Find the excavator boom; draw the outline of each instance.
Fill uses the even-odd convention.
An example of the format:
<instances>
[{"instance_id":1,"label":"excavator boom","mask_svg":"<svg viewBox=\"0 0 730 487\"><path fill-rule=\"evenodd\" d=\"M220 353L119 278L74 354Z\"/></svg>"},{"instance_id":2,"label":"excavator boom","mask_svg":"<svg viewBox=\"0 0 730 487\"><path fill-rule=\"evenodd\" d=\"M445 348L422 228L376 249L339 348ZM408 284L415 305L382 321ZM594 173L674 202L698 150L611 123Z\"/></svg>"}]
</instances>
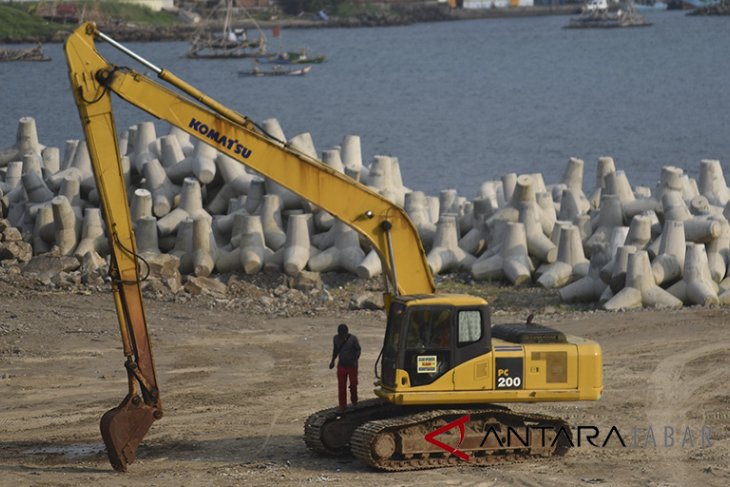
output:
<instances>
[{"instance_id":1,"label":"excavator boom","mask_svg":"<svg viewBox=\"0 0 730 487\"><path fill-rule=\"evenodd\" d=\"M135 450L154 421L163 415L140 290L137 254L112 111L111 92L156 117L170 123L318 206L358 231L380 255L385 275L390 279L393 294L432 294L434 285L417 231L402 209L360 183L289 147L265 133L247 118L215 101L169 72L151 64L97 30L93 23L85 23L72 33L65 45L70 80L86 137L112 252L111 277L129 380L129 392L121 404L104 415L101 422L101 430L113 468L123 471L135 458ZM94 40L98 38L107 41L157 73L159 78L186 94L182 95L128 68L112 65L97 52Z\"/></svg>"}]
</instances>

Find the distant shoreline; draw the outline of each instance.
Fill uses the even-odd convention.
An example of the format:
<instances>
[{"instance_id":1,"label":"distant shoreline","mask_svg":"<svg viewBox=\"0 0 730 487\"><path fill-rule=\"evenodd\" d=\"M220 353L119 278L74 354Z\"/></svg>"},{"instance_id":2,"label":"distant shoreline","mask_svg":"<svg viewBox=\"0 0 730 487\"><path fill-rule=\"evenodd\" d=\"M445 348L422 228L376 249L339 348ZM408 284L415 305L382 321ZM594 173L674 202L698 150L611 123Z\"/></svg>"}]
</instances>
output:
<instances>
[{"instance_id":1,"label":"distant shoreline","mask_svg":"<svg viewBox=\"0 0 730 487\"><path fill-rule=\"evenodd\" d=\"M332 18L328 21L290 17L275 20L259 21L258 25L263 29L270 29L277 25L283 28L292 29L343 28L378 27L406 25L419 23L497 18L530 17L556 15L571 15L579 13L580 5L561 5L552 7L527 7L480 9L453 9L443 6L433 6L415 9L396 9L380 14L372 14L340 18ZM135 26L125 25L100 27L103 31L118 40L127 42L132 41L152 42L161 41L188 41L196 31L200 30L201 24L180 24L168 27ZM3 44L54 43L64 42L69 32L60 30L48 35L20 35L0 40ZM255 29L255 24L249 20L236 23L239 28ZM205 29L213 31L219 29L221 24L211 22L202 25Z\"/></svg>"}]
</instances>

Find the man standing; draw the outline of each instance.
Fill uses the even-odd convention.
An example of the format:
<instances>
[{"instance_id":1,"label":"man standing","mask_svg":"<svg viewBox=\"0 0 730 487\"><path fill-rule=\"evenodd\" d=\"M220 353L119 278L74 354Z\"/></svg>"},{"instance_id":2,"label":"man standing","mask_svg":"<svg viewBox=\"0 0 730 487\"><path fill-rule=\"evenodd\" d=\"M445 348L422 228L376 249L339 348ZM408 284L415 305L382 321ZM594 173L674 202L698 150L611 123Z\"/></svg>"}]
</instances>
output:
<instances>
[{"instance_id":1,"label":"man standing","mask_svg":"<svg viewBox=\"0 0 730 487\"><path fill-rule=\"evenodd\" d=\"M358 362L361 352L361 348L356 336L350 334L346 324L340 324L337 329L338 333L333 338L333 349L332 358L328 368L334 368L336 358L339 357L337 370L338 388L339 410L344 411L347 405L346 385L349 377L351 401L354 406L358 400L357 394L358 374Z\"/></svg>"}]
</instances>

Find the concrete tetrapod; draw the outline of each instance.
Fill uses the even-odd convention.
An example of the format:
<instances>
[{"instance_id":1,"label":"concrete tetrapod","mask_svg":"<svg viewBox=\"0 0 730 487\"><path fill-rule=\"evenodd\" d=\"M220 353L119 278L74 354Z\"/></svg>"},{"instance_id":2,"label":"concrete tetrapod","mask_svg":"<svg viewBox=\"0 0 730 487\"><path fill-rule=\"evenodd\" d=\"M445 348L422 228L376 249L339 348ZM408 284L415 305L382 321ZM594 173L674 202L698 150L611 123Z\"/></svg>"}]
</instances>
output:
<instances>
[{"instance_id":1,"label":"concrete tetrapod","mask_svg":"<svg viewBox=\"0 0 730 487\"><path fill-rule=\"evenodd\" d=\"M535 207L537 220L540 224L545 235L551 235L555 224L557 220L557 207L555 202L554 202L550 193L546 191L536 194L536 203Z\"/></svg>"},{"instance_id":2,"label":"concrete tetrapod","mask_svg":"<svg viewBox=\"0 0 730 487\"><path fill-rule=\"evenodd\" d=\"M144 216L137 221L135 229L137 252L141 254L157 254L161 253L159 247L156 219L152 216Z\"/></svg>"},{"instance_id":3,"label":"concrete tetrapod","mask_svg":"<svg viewBox=\"0 0 730 487\"><path fill-rule=\"evenodd\" d=\"M600 271L604 263L599 259L593 259L591 260L587 276L567 285L559 290L559 295L562 302L570 303L589 302L598 301L605 291L609 289L607 284L600 278Z\"/></svg>"},{"instance_id":4,"label":"concrete tetrapod","mask_svg":"<svg viewBox=\"0 0 730 487\"><path fill-rule=\"evenodd\" d=\"M585 213L580 207L575 193L569 189L563 189L560 200L560 209L557 215L557 220L569 222L573 223L580 214Z\"/></svg>"},{"instance_id":5,"label":"concrete tetrapod","mask_svg":"<svg viewBox=\"0 0 730 487\"><path fill-rule=\"evenodd\" d=\"M185 155L179 143L179 139L171 134L160 138L160 156L159 158L160 162L165 169L176 165L185 159Z\"/></svg>"},{"instance_id":6,"label":"concrete tetrapod","mask_svg":"<svg viewBox=\"0 0 730 487\"><path fill-rule=\"evenodd\" d=\"M108 240L105 235L101 211L99 208L86 208L84 214L81 239L74 253L75 257L83 257L86 253L95 252L101 256L106 256L109 252ZM153 225L157 222L153 221Z\"/></svg>"},{"instance_id":7,"label":"concrete tetrapod","mask_svg":"<svg viewBox=\"0 0 730 487\"><path fill-rule=\"evenodd\" d=\"M639 250L635 246L629 245L622 245L617 248L616 253L612 261L613 266L612 266L610 278L608 282L610 290L613 295L621 291L626 285L626 278L628 270L628 264L629 256Z\"/></svg>"},{"instance_id":8,"label":"concrete tetrapod","mask_svg":"<svg viewBox=\"0 0 730 487\"><path fill-rule=\"evenodd\" d=\"M168 177L163 167L158 159L154 158L147 161L143 168L142 173L144 177L144 187L149 190L153 198L153 214L159 218L165 216L171 211L174 201L175 195L179 192L179 188L175 187Z\"/></svg>"},{"instance_id":9,"label":"concrete tetrapod","mask_svg":"<svg viewBox=\"0 0 730 487\"><path fill-rule=\"evenodd\" d=\"M312 214L295 214L289 216L286 242L283 248L284 253L283 258L283 268L285 273L292 276L296 275L305 268L311 256L318 254L319 250L310 245L308 222Z\"/></svg>"},{"instance_id":10,"label":"concrete tetrapod","mask_svg":"<svg viewBox=\"0 0 730 487\"><path fill-rule=\"evenodd\" d=\"M43 163L44 177L54 174L60 170L60 150L56 147L46 147L42 152L42 159Z\"/></svg>"},{"instance_id":11,"label":"concrete tetrapod","mask_svg":"<svg viewBox=\"0 0 730 487\"><path fill-rule=\"evenodd\" d=\"M707 198L710 203L716 206L724 207L730 198L730 190L728 190L727 184L723 172L722 167L719 160L702 160L700 164L700 174L698 187L700 194Z\"/></svg>"},{"instance_id":12,"label":"concrete tetrapod","mask_svg":"<svg viewBox=\"0 0 730 487\"><path fill-rule=\"evenodd\" d=\"M71 164L75 155L75 151L76 151L80 141L77 139L69 139L65 141L63 158L61 162L60 169L61 170L68 168ZM125 152L121 152L121 154L125 154Z\"/></svg>"},{"instance_id":13,"label":"concrete tetrapod","mask_svg":"<svg viewBox=\"0 0 730 487\"><path fill-rule=\"evenodd\" d=\"M188 274L192 273L192 254L193 224L193 219L189 217L180 223L175 237L176 237L174 246L170 253L180 259L180 272L183 274ZM186 261L187 267L183 267L183 260L186 256L190 256Z\"/></svg>"},{"instance_id":14,"label":"concrete tetrapod","mask_svg":"<svg viewBox=\"0 0 730 487\"><path fill-rule=\"evenodd\" d=\"M602 306L607 310L616 310L646 307L678 308L682 306L682 301L660 287L656 285L651 269L648 253L642 250L629 255L626 282L626 287L616 294Z\"/></svg>"},{"instance_id":15,"label":"concrete tetrapod","mask_svg":"<svg viewBox=\"0 0 730 487\"><path fill-rule=\"evenodd\" d=\"M707 256L704 245L688 242L686 248L686 253L682 279L670 287L667 291L686 304L710 305L719 303L718 291L719 289L718 285L711 279Z\"/></svg>"},{"instance_id":16,"label":"concrete tetrapod","mask_svg":"<svg viewBox=\"0 0 730 487\"><path fill-rule=\"evenodd\" d=\"M605 156L606 157L599 157L597 165L596 176L596 180L594 188L589 199L592 208L598 208L600 204L603 195L603 191L606 186L606 179L607 175L616 171L615 164L613 158Z\"/></svg>"},{"instance_id":17,"label":"concrete tetrapod","mask_svg":"<svg viewBox=\"0 0 730 487\"><path fill-rule=\"evenodd\" d=\"M601 202L598 212L596 228L592 235L586 240L585 245L586 253L590 256L595 251L605 251L614 228L623 226L623 213L620 200L617 195L609 194L604 194L601 198Z\"/></svg>"},{"instance_id":18,"label":"concrete tetrapod","mask_svg":"<svg viewBox=\"0 0 730 487\"><path fill-rule=\"evenodd\" d=\"M525 229L523 223L506 222L505 237L498 253L491 255L485 254L474 262L471 267L472 276L479 280L483 279L496 280L505 277L515 285L520 285L530 281L533 268L528 255Z\"/></svg>"},{"instance_id":19,"label":"concrete tetrapod","mask_svg":"<svg viewBox=\"0 0 730 487\"><path fill-rule=\"evenodd\" d=\"M242 196L237 198L233 198L228 201L228 209L225 215L214 215L212 226L216 239L221 242L229 240L232 238L235 220L235 216L238 214L248 214L244 206L245 206L246 196Z\"/></svg>"},{"instance_id":20,"label":"concrete tetrapod","mask_svg":"<svg viewBox=\"0 0 730 487\"><path fill-rule=\"evenodd\" d=\"M213 181L216 174L216 165L214 161L218 154L216 149L202 142L198 142L195 146L193 152L179 163L165 167L168 176L171 181L176 184L182 183L186 178L193 177L203 184L207 184Z\"/></svg>"},{"instance_id":21,"label":"concrete tetrapod","mask_svg":"<svg viewBox=\"0 0 730 487\"><path fill-rule=\"evenodd\" d=\"M619 248L625 244L629 229L629 227L615 227L612 232L608 246L601 252L597 252L592 255L591 260L597 264L603 261L604 265L601 267L600 276L603 281L610 284L616 265L616 260ZM625 264L623 269L625 281Z\"/></svg>"},{"instance_id":22,"label":"concrete tetrapod","mask_svg":"<svg viewBox=\"0 0 730 487\"><path fill-rule=\"evenodd\" d=\"M457 190L455 189L446 189L439 192L439 218L445 214L456 215L460 214L460 209Z\"/></svg>"},{"instance_id":23,"label":"concrete tetrapod","mask_svg":"<svg viewBox=\"0 0 730 487\"><path fill-rule=\"evenodd\" d=\"M335 235L335 241L333 246L316 255L310 257L308 264L310 271L317 272L346 271L355 274L358 267L365 257L364 253L360 247L358 234L352 228L337 220L333 228Z\"/></svg>"},{"instance_id":24,"label":"concrete tetrapod","mask_svg":"<svg viewBox=\"0 0 730 487\"><path fill-rule=\"evenodd\" d=\"M46 179L51 190L57 187L53 182L57 182L59 186L62 181L70 172L73 178L77 172L81 181L81 190L83 195L88 195L91 191L96 190L96 183L93 174L91 159L88 150L87 142L83 139L77 146L71 166L66 170L60 171Z\"/></svg>"},{"instance_id":25,"label":"concrete tetrapod","mask_svg":"<svg viewBox=\"0 0 730 487\"><path fill-rule=\"evenodd\" d=\"M22 161L13 161L7 164L4 181L0 181L0 193L7 194L14 190L17 187L21 185L22 181L23 164Z\"/></svg>"},{"instance_id":26,"label":"concrete tetrapod","mask_svg":"<svg viewBox=\"0 0 730 487\"><path fill-rule=\"evenodd\" d=\"M178 141L180 147L185 157L189 156L194 150L194 146L190 139L190 135L182 129L175 126L171 126L168 135L176 137Z\"/></svg>"},{"instance_id":27,"label":"concrete tetrapod","mask_svg":"<svg viewBox=\"0 0 730 487\"><path fill-rule=\"evenodd\" d=\"M433 247L427 256L427 260L432 273L437 274L444 273L452 271L469 269L475 260L475 257L461 249L458 245L456 217L454 215L444 214L439 221L433 243Z\"/></svg>"},{"instance_id":28,"label":"concrete tetrapod","mask_svg":"<svg viewBox=\"0 0 730 487\"><path fill-rule=\"evenodd\" d=\"M673 166L663 166L661 170L659 181L656 188L656 192L657 198L663 199L664 195L668 192L677 191L681 196L684 186L683 179L684 173L683 169Z\"/></svg>"},{"instance_id":29,"label":"concrete tetrapod","mask_svg":"<svg viewBox=\"0 0 730 487\"><path fill-rule=\"evenodd\" d=\"M403 207L405 199L405 191L402 185L398 184L400 180L400 171L396 163L392 157L384 155L375 155L373 161L370 166L368 174L367 185L384 197L399 206Z\"/></svg>"},{"instance_id":30,"label":"concrete tetrapod","mask_svg":"<svg viewBox=\"0 0 730 487\"><path fill-rule=\"evenodd\" d=\"M190 217L194 219L201 217L211 220L211 216L203 209L201 188L199 182L194 178L185 178L180 196L179 206L163 217L159 219L157 223L159 236L163 237L174 233L181 222L186 218Z\"/></svg>"},{"instance_id":31,"label":"concrete tetrapod","mask_svg":"<svg viewBox=\"0 0 730 487\"><path fill-rule=\"evenodd\" d=\"M486 219L490 217L495 211L491 198L478 198L473 201L472 227L459 241L459 245L464 251L473 255L478 255L486 248L488 239L488 229L486 225Z\"/></svg>"},{"instance_id":32,"label":"concrete tetrapod","mask_svg":"<svg viewBox=\"0 0 730 487\"><path fill-rule=\"evenodd\" d=\"M605 186L603 191L603 195L610 194L618 196L622 204L626 204L635 200L635 196L627 177L624 171L620 170L608 173L605 177Z\"/></svg>"},{"instance_id":33,"label":"concrete tetrapod","mask_svg":"<svg viewBox=\"0 0 730 487\"><path fill-rule=\"evenodd\" d=\"M487 248L496 249L505 238L506 230L506 224L509 222L518 222L520 213L519 209L524 206L528 205L534 207L537 214L543 211L538 207L534 189L534 178L530 175L521 175L516 178L513 190L507 204L499 209L488 217L485 221L485 225L487 229Z\"/></svg>"},{"instance_id":34,"label":"concrete tetrapod","mask_svg":"<svg viewBox=\"0 0 730 487\"><path fill-rule=\"evenodd\" d=\"M193 271L195 275L199 277L207 277L214 271L217 254L217 249L215 241L213 237L211 226L211 221L207 218L198 216L193 221Z\"/></svg>"},{"instance_id":35,"label":"concrete tetrapod","mask_svg":"<svg viewBox=\"0 0 730 487\"><path fill-rule=\"evenodd\" d=\"M361 140L359 135L345 135L341 145L341 157L345 167L345 174L359 181L362 173L362 161Z\"/></svg>"},{"instance_id":36,"label":"concrete tetrapod","mask_svg":"<svg viewBox=\"0 0 730 487\"><path fill-rule=\"evenodd\" d=\"M224 184L218 191L213 199L206 205L206 210L212 214L221 214L226 210L229 200L249 193L250 186L254 176L246 172L245 167L225 154L218 154L215 161L217 165L218 171L223 177Z\"/></svg>"},{"instance_id":37,"label":"concrete tetrapod","mask_svg":"<svg viewBox=\"0 0 730 487\"><path fill-rule=\"evenodd\" d=\"M146 121L138 124L135 134L133 149L133 153L131 154L130 161L137 174L143 174L143 169L147 162L158 156L157 146L158 144L154 123L150 121Z\"/></svg>"},{"instance_id":38,"label":"concrete tetrapod","mask_svg":"<svg viewBox=\"0 0 730 487\"><path fill-rule=\"evenodd\" d=\"M721 236L722 228L717 221L704 217L693 216L690 212L678 191L666 191L662 198L662 202L665 220L676 220L683 221L686 240L698 243L706 243Z\"/></svg>"},{"instance_id":39,"label":"concrete tetrapod","mask_svg":"<svg viewBox=\"0 0 730 487\"><path fill-rule=\"evenodd\" d=\"M229 219L231 222L227 238L219 240L216 234L216 223L221 220L217 218L213 220L213 229L216 240L221 242L228 241L228 244L218 249L216 264L216 268L219 273L223 273L236 272L241 270L241 251L240 246L244 223L243 217L247 215L243 208L239 208L240 211L229 212L224 218ZM235 209L235 206L230 207Z\"/></svg>"},{"instance_id":40,"label":"concrete tetrapod","mask_svg":"<svg viewBox=\"0 0 730 487\"><path fill-rule=\"evenodd\" d=\"M56 196L51 201L53 211L55 230L55 244L59 247L61 255L72 255L73 252L78 242L78 228L81 226L77 224L77 219L76 214L66 197L62 196Z\"/></svg>"},{"instance_id":41,"label":"concrete tetrapod","mask_svg":"<svg viewBox=\"0 0 730 487\"><path fill-rule=\"evenodd\" d=\"M558 250L557 246L543 232L543 226L541 225L535 212L535 206L528 204L522 204L519 210L519 221L524 224L527 241L528 254L542 263L552 264L556 261Z\"/></svg>"},{"instance_id":42,"label":"concrete tetrapod","mask_svg":"<svg viewBox=\"0 0 730 487\"><path fill-rule=\"evenodd\" d=\"M590 203L583 192L583 183L584 161L574 157L570 157L563 176L562 181L568 191L572 194L577 207L580 213L586 213L590 208Z\"/></svg>"},{"instance_id":43,"label":"concrete tetrapod","mask_svg":"<svg viewBox=\"0 0 730 487\"><path fill-rule=\"evenodd\" d=\"M718 282L722 281L727 273L728 265L730 262L730 225L726 219L722 216L714 216L710 219L717 221L721 227L721 232L719 237L710 241L706 244L706 248L710 272L713 281Z\"/></svg>"},{"instance_id":44,"label":"concrete tetrapod","mask_svg":"<svg viewBox=\"0 0 730 487\"><path fill-rule=\"evenodd\" d=\"M479 194L477 199L489 200L492 208L497 208L504 205L505 201L502 182L498 180L488 180L481 183Z\"/></svg>"},{"instance_id":45,"label":"concrete tetrapod","mask_svg":"<svg viewBox=\"0 0 730 487\"><path fill-rule=\"evenodd\" d=\"M29 202L34 203L44 203L50 200L54 197L54 193L46 186L40 175L33 171L23 172L22 181Z\"/></svg>"},{"instance_id":46,"label":"concrete tetrapod","mask_svg":"<svg viewBox=\"0 0 730 487\"><path fill-rule=\"evenodd\" d=\"M281 215L281 198L276 194L268 194L263 197L263 202L261 206L260 213L263 232L265 238L266 246L275 251L283 247L286 242L287 236L283 229L283 225Z\"/></svg>"},{"instance_id":47,"label":"concrete tetrapod","mask_svg":"<svg viewBox=\"0 0 730 487\"><path fill-rule=\"evenodd\" d=\"M146 189L140 188L135 190L132 198L131 209L131 220L135 226L138 220L145 216L152 216L152 194Z\"/></svg>"},{"instance_id":48,"label":"concrete tetrapod","mask_svg":"<svg viewBox=\"0 0 730 487\"><path fill-rule=\"evenodd\" d=\"M39 144L35 119L31 117L23 117L19 119L16 135L16 140L15 144L0 151L0 167L4 167L11 161L21 160L23 155L30 153L34 153L40 155L44 147Z\"/></svg>"},{"instance_id":49,"label":"concrete tetrapod","mask_svg":"<svg viewBox=\"0 0 730 487\"><path fill-rule=\"evenodd\" d=\"M414 191L405 195L405 209L407 213L417 230L425 248L430 249L433 243L433 240L436 233L436 226L431 221L426 207L427 201L425 193L418 191Z\"/></svg>"},{"instance_id":50,"label":"concrete tetrapod","mask_svg":"<svg viewBox=\"0 0 730 487\"><path fill-rule=\"evenodd\" d=\"M63 179L58 195L66 196L66 197L74 208L79 210L77 213L85 206L85 202L81 200L80 187L80 182L78 179L71 177L67 177Z\"/></svg>"},{"instance_id":51,"label":"concrete tetrapod","mask_svg":"<svg viewBox=\"0 0 730 487\"><path fill-rule=\"evenodd\" d=\"M508 202L512 201L517 182L517 173L508 173L501 177L503 197L504 199L504 203L497 201L500 203L500 207Z\"/></svg>"},{"instance_id":52,"label":"concrete tetrapod","mask_svg":"<svg viewBox=\"0 0 730 487\"><path fill-rule=\"evenodd\" d=\"M651 217L644 215L636 215L631 220L628 233L625 242L627 245L631 245L637 248L637 250L641 250L645 249L652 239L652 234L651 230L652 226L652 222Z\"/></svg>"},{"instance_id":53,"label":"concrete tetrapod","mask_svg":"<svg viewBox=\"0 0 730 487\"><path fill-rule=\"evenodd\" d=\"M560 288L588 274L590 263L585 257L583 250L579 229L569 224L561 227L560 232L560 237L556 261L545 268L537 283L546 289L553 289Z\"/></svg>"},{"instance_id":54,"label":"concrete tetrapod","mask_svg":"<svg viewBox=\"0 0 730 487\"><path fill-rule=\"evenodd\" d=\"M261 219L258 215L237 215L234 226L240 227L240 241L239 246L241 250L241 264L243 269L246 274L253 274L257 273L263 268L266 258L270 257L274 252L265 245L264 236Z\"/></svg>"},{"instance_id":55,"label":"concrete tetrapod","mask_svg":"<svg viewBox=\"0 0 730 487\"><path fill-rule=\"evenodd\" d=\"M681 221L673 220L667 220L664 224L663 231L661 236L658 254L652 262L652 270L656 283L661 286L674 283L677 280L681 278L685 260L686 245L685 241L684 226Z\"/></svg>"},{"instance_id":56,"label":"concrete tetrapod","mask_svg":"<svg viewBox=\"0 0 730 487\"><path fill-rule=\"evenodd\" d=\"M375 250L371 250L357 267L356 272L357 276L364 279L374 278L382 273L382 263L379 256Z\"/></svg>"},{"instance_id":57,"label":"concrete tetrapod","mask_svg":"<svg viewBox=\"0 0 730 487\"><path fill-rule=\"evenodd\" d=\"M50 251L55 241L55 225L53 219L53 208L49 204L41 207L37 213L32 234L32 244L34 255L38 255Z\"/></svg>"}]
</instances>

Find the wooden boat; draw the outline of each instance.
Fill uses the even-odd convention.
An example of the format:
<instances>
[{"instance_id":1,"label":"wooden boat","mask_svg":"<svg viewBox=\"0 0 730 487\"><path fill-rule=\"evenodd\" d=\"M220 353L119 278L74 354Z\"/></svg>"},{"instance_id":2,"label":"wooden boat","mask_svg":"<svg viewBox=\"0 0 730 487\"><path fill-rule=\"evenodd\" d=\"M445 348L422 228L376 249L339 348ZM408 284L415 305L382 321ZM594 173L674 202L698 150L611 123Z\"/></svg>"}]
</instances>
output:
<instances>
[{"instance_id":1,"label":"wooden boat","mask_svg":"<svg viewBox=\"0 0 730 487\"><path fill-rule=\"evenodd\" d=\"M274 65L271 69L265 70L259 67L257 62L249 73L244 71L238 73L239 77L250 76L262 77L279 76L304 76L311 70L311 66L306 66L294 69L287 69L281 65Z\"/></svg>"},{"instance_id":2,"label":"wooden boat","mask_svg":"<svg viewBox=\"0 0 730 487\"><path fill-rule=\"evenodd\" d=\"M199 33L191 40L186 57L192 59L215 59L238 58L254 58L266 55L266 37L256 23L259 33L259 37L254 39L249 38L247 31L242 28L231 28L231 22L233 5L231 0L226 0L226 13L222 33L217 34L205 33Z\"/></svg>"},{"instance_id":3,"label":"wooden boat","mask_svg":"<svg viewBox=\"0 0 730 487\"><path fill-rule=\"evenodd\" d=\"M254 41L226 41L222 39L208 36L207 38L199 37L194 38L191 42L186 57L192 59L215 59L238 58L256 58L260 57L266 53L266 44L262 37Z\"/></svg>"},{"instance_id":4,"label":"wooden boat","mask_svg":"<svg viewBox=\"0 0 730 487\"><path fill-rule=\"evenodd\" d=\"M49 61L52 59L45 56L42 51L42 45L39 44L31 48L20 49L8 48L0 49L0 62L23 61Z\"/></svg>"},{"instance_id":5,"label":"wooden boat","mask_svg":"<svg viewBox=\"0 0 730 487\"><path fill-rule=\"evenodd\" d=\"M299 51L300 52L295 51L281 52L259 57L258 61L263 63L282 64L320 64L326 61L326 56L311 56L306 48Z\"/></svg>"},{"instance_id":6,"label":"wooden boat","mask_svg":"<svg viewBox=\"0 0 730 487\"><path fill-rule=\"evenodd\" d=\"M572 29L579 28L614 28L639 27L652 26L650 22L646 21L644 17L637 13L632 0L625 4L616 3L609 6L608 0L590 0L583 8L580 16L570 19L569 24L563 27Z\"/></svg>"}]
</instances>

